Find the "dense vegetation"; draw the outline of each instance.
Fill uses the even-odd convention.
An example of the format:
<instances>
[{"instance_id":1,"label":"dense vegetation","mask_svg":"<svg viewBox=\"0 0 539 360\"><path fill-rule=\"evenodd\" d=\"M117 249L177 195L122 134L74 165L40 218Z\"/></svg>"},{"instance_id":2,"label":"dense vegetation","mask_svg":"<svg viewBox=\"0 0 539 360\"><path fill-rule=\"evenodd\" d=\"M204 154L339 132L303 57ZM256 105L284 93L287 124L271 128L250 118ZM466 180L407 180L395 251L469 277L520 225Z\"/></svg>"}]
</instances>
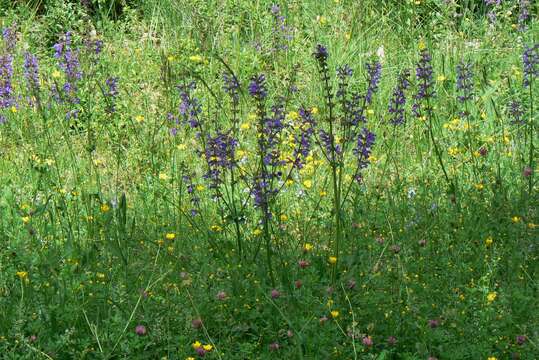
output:
<instances>
[{"instance_id":1,"label":"dense vegetation","mask_svg":"<svg viewBox=\"0 0 539 360\"><path fill-rule=\"evenodd\" d=\"M0 1L0 241L0 357L8 359L402 359L536 359L539 355L537 140L539 69L539 6L535 1L395 0L226 1L172 0Z\"/></svg>"}]
</instances>

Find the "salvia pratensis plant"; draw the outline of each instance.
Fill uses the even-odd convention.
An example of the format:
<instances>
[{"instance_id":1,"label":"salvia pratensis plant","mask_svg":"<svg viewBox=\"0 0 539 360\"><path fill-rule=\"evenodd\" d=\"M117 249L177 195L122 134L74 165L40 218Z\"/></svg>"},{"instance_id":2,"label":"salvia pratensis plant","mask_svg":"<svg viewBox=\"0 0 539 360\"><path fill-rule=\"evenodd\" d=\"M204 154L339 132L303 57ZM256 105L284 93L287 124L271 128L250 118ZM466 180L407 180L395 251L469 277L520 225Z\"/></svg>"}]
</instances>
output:
<instances>
[{"instance_id":1,"label":"salvia pratensis plant","mask_svg":"<svg viewBox=\"0 0 539 360\"><path fill-rule=\"evenodd\" d=\"M333 194L332 198L334 222L332 240L329 245L331 252L331 257L336 259L333 270L332 279L334 283L337 275L340 247L344 237L344 227L345 223L343 208L354 184L362 183L361 171L367 167L370 162L370 155L375 142L375 135L362 125L366 122L365 114L368 106L372 103L373 95L377 92L381 74L381 64L377 61L367 63L365 67L367 80L367 86L364 94L349 91L349 82L353 74L352 69L347 65L337 68L338 88L334 95L331 87L328 63L329 54L326 47L318 44L313 55L317 61L323 90L327 114L324 122L319 124L318 141L320 149L330 166ZM347 185L345 179L345 172L350 168L354 169L351 175L351 180ZM355 164L349 164L349 152L350 150ZM337 99L338 109L334 104Z\"/></svg>"},{"instance_id":2,"label":"salvia pratensis plant","mask_svg":"<svg viewBox=\"0 0 539 360\"><path fill-rule=\"evenodd\" d=\"M534 86L535 80L539 75L539 43L535 43L533 46L525 48L522 56L523 70L524 77L523 82L524 87L528 89L530 107L529 112L528 130L529 144L528 168L532 170L534 165L535 149L534 144L535 130L534 107ZM531 197L533 185L533 171L528 178L528 192Z\"/></svg>"},{"instance_id":3,"label":"salvia pratensis plant","mask_svg":"<svg viewBox=\"0 0 539 360\"><path fill-rule=\"evenodd\" d=\"M405 116L406 96L405 92L410 86L410 71L406 69L400 73L399 78L398 76L397 84L394 89L388 105L388 111L390 115L390 122L394 125L405 125Z\"/></svg>"},{"instance_id":4,"label":"salvia pratensis plant","mask_svg":"<svg viewBox=\"0 0 539 360\"><path fill-rule=\"evenodd\" d=\"M473 129L470 119L471 119L470 108L470 102L474 96L474 80L473 67L472 63L461 61L456 67L456 75L457 73L456 84L457 98L460 103L465 105L461 115L466 121L466 125L467 145L471 160L473 164L474 173L477 177L477 166L474 154L473 141L472 133Z\"/></svg>"},{"instance_id":5,"label":"salvia pratensis plant","mask_svg":"<svg viewBox=\"0 0 539 360\"><path fill-rule=\"evenodd\" d=\"M450 179L444 163L441 150L436 141L434 133L434 115L432 106L432 102L436 95L434 87L432 58L427 48L420 49L420 58L416 67L417 92L415 96L415 101L412 107L412 110L415 116L425 121L427 125L427 130L438 161L449 189L453 196L456 197L455 191L456 191L454 183Z\"/></svg>"}]
</instances>

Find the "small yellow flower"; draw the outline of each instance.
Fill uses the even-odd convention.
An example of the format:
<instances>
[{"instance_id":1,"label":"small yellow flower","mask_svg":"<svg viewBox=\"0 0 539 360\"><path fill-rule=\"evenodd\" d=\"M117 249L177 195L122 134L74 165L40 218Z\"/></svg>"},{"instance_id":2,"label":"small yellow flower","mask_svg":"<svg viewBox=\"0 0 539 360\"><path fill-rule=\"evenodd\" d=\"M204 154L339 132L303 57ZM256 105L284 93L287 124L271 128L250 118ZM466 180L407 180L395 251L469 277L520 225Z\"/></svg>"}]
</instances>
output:
<instances>
[{"instance_id":1,"label":"small yellow flower","mask_svg":"<svg viewBox=\"0 0 539 360\"><path fill-rule=\"evenodd\" d=\"M315 247L311 244L310 243L306 243L305 245L304 243L303 249L304 251L309 252L313 250L314 248Z\"/></svg>"},{"instance_id":2,"label":"small yellow flower","mask_svg":"<svg viewBox=\"0 0 539 360\"><path fill-rule=\"evenodd\" d=\"M440 82L444 82L447 78L442 74L437 76L437 81Z\"/></svg>"},{"instance_id":3,"label":"small yellow flower","mask_svg":"<svg viewBox=\"0 0 539 360\"><path fill-rule=\"evenodd\" d=\"M176 236L176 234L174 233L166 233L165 238L168 240L174 240Z\"/></svg>"},{"instance_id":4,"label":"small yellow flower","mask_svg":"<svg viewBox=\"0 0 539 360\"><path fill-rule=\"evenodd\" d=\"M22 280L24 280L28 278L28 272L26 271L20 271L16 272L16 275Z\"/></svg>"},{"instance_id":5,"label":"small yellow flower","mask_svg":"<svg viewBox=\"0 0 539 360\"><path fill-rule=\"evenodd\" d=\"M325 25L327 23L327 19L326 17L322 15L323 16L317 16L317 20L320 24L321 25Z\"/></svg>"},{"instance_id":6,"label":"small yellow flower","mask_svg":"<svg viewBox=\"0 0 539 360\"><path fill-rule=\"evenodd\" d=\"M213 346L209 344L205 345L203 345L203 349L208 352L212 350L213 348Z\"/></svg>"},{"instance_id":7,"label":"small yellow flower","mask_svg":"<svg viewBox=\"0 0 539 360\"><path fill-rule=\"evenodd\" d=\"M295 182L291 179L289 179L286 181L286 185L289 186L293 185L294 183Z\"/></svg>"},{"instance_id":8,"label":"small yellow flower","mask_svg":"<svg viewBox=\"0 0 539 360\"><path fill-rule=\"evenodd\" d=\"M137 123L142 123L144 120L145 119L143 115L138 115L135 117L135 121L139 122Z\"/></svg>"},{"instance_id":9,"label":"small yellow flower","mask_svg":"<svg viewBox=\"0 0 539 360\"><path fill-rule=\"evenodd\" d=\"M331 256L328 258L328 262L333 265L336 264L337 260L337 257L333 256Z\"/></svg>"},{"instance_id":10,"label":"small yellow flower","mask_svg":"<svg viewBox=\"0 0 539 360\"><path fill-rule=\"evenodd\" d=\"M24 216L23 218L22 216L22 220L24 224L28 224L29 223L31 218L29 217L31 216Z\"/></svg>"},{"instance_id":11,"label":"small yellow flower","mask_svg":"<svg viewBox=\"0 0 539 360\"><path fill-rule=\"evenodd\" d=\"M210 228L211 230L215 232L219 232L222 231L222 227L218 225L212 225Z\"/></svg>"},{"instance_id":12,"label":"small yellow flower","mask_svg":"<svg viewBox=\"0 0 539 360\"><path fill-rule=\"evenodd\" d=\"M327 192L325 191L320 191L319 195L321 196L319 197L323 197L327 196Z\"/></svg>"},{"instance_id":13,"label":"small yellow flower","mask_svg":"<svg viewBox=\"0 0 539 360\"><path fill-rule=\"evenodd\" d=\"M192 345L193 348L196 349L201 348L202 346L202 345L199 341L195 341Z\"/></svg>"},{"instance_id":14,"label":"small yellow flower","mask_svg":"<svg viewBox=\"0 0 539 360\"><path fill-rule=\"evenodd\" d=\"M288 220L288 216L286 214L282 214L280 215L280 219L282 222L286 222Z\"/></svg>"},{"instance_id":15,"label":"small yellow flower","mask_svg":"<svg viewBox=\"0 0 539 360\"><path fill-rule=\"evenodd\" d=\"M205 60L201 57L203 56L197 55L192 55L194 56L190 56L189 59L192 62L197 63L201 63Z\"/></svg>"},{"instance_id":16,"label":"small yellow flower","mask_svg":"<svg viewBox=\"0 0 539 360\"><path fill-rule=\"evenodd\" d=\"M424 41L424 40L421 39L418 44L418 48L421 52L422 51L426 49L426 45Z\"/></svg>"},{"instance_id":17,"label":"small yellow flower","mask_svg":"<svg viewBox=\"0 0 539 360\"><path fill-rule=\"evenodd\" d=\"M254 230L253 233L255 236L260 236L258 235L262 234L262 230L258 228Z\"/></svg>"},{"instance_id":18,"label":"small yellow flower","mask_svg":"<svg viewBox=\"0 0 539 360\"><path fill-rule=\"evenodd\" d=\"M193 357L188 357L184 360L197 360Z\"/></svg>"},{"instance_id":19,"label":"small yellow flower","mask_svg":"<svg viewBox=\"0 0 539 360\"><path fill-rule=\"evenodd\" d=\"M482 190L484 189L484 185L481 183L476 183L478 184L474 184L474 187L478 190Z\"/></svg>"},{"instance_id":20,"label":"small yellow flower","mask_svg":"<svg viewBox=\"0 0 539 360\"><path fill-rule=\"evenodd\" d=\"M10 110L11 110L12 113L16 113L18 110L16 106L11 106Z\"/></svg>"},{"instance_id":21,"label":"small yellow flower","mask_svg":"<svg viewBox=\"0 0 539 360\"><path fill-rule=\"evenodd\" d=\"M243 122L240 126L241 131L242 130L246 130L250 129L251 125L250 127L250 123L246 122L244 124Z\"/></svg>"},{"instance_id":22,"label":"small yellow flower","mask_svg":"<svg viewBox=\"0 0 539 360\"><path fill-rule=\"evenodd\" d=\"M319 109L316 107L312 107L310 111L312 115L317 115L319 113Z\"/></svg>"},{"instance_id":23,"label":"small yellow flower","mask_svg":"<svg viewBox=\"0 0 539 360\"><path fill-rule=\"evenodd\" d=\"M185 150L187 149L187 145L183 143L182 144L178 144L177 147L178 150Z\"/></svg>"},{"instance_id":24,"label":"small yellow flower","mask_svg":"<svg viewBox=\"0 0 539 360\"><path fill-rule=\"evenodd\" d=\"M511 219L513 223L519 223L521 221L521 217L517 216L513 216Z\"/></svg>"},{"instance_id":25,"label":"small yellow flower","mask_svg":"<svg viewBox=\"0 0 539 360\"><path fill-rule=\"evenodd\" d=\"M491 356L486 359L488 360L496 360L498 359L494 356Z\"/></svg>"},{"instance_id":26,"label":"small yellow flower","mask_svg":"<svg viewBox=\"0 0 539 360\"><path fill-rule=\"evenodd\" d=\"M171 62L175 60L175 57L173 55L169 55L167 58L168 61Z\"/></svg>"},{"instance_id":27,"label":"small yellow flower","mask_svg":"<svg viewBox=\"0 0 539 360\"><path fill-rule=\"evenodd\" d=\"M486 238L485 243L486 246L489 247L493 244L493 238L490 236Z\"/></svg>"},{"instance_id":28,"label":"small yellow flower","mask_svg":"<svg viewBox=\"0 0 539 360\"><path fill-rule=\"evenodd\" d=\"M295 120L299 119L299 113L295 111L290 111L287 115L290 120L295 121Z\"/></svg>"},{"instance_id":29,"label":"small yellow flower","mask_svg":"<svg viewBox=\"0 0 539 360\"><path fill-rule=\"evenodd\" d=\"M103 273L98 272L97 274L96 272L96 277L99 279L103 279L105 278L105 274Z\"/></svg>"},{"instance_id":30,"label":"small yellow flower","mask_svg":"<svg viewBox=\"0 0 539 360\"><path fill-rule=\"evenodd\" d=\"M57 70L56 70L52 72L52 77L55 78L59 78L61 75L61 73Z\"/></svg>"},{"instance_id":31,"label":"small yellow flower","mask_svg":"<svg viewBox=\"0 0 539 360\"><path fill-rule=\"evenodd\" d=\"M339 317L340 315L339 311L335 310L334 310L330 312L331 317L335 319Z\"/></svg>"},{"instance_id":32,"label":"small yellow flower","mask_svg":"<svg viewBox=\"0 0 539 360\"><path fill-rule=\"evenodd\" d=\"M200 184L196 186L196 190L199 191L203 191L205 188L205 186Z\"/></svg>"},{"instance_id":33,"label":"small yellow flower","mask_svg":"<svg viewBox=\"0 0 539 360\"><path fill-rule=\"evenodd\" d=\"M491 292L487 295L487 299L488 303L492 303L497 297L497 293L495 292Z\"/></svg>"},{"instance_id":34,"label":"small yellow flower","mask_svg":"<svg viewBox=\"0 0 539 360\"><path fill-rule=\"evenodd\" d=\"M169 177L166 173L160 173L159 175L159 179L162 180L166 181L167 179L168 181Z\"/></svg>"},{"instance_id":35,"label":"small yellow flower","mask_svg":"<svg viewBox=\"0 0 539 360\"><path fill-rule=\"evenodd\" d=\"M312 186L312 181L310 180L305 180L303 183L304 186L308 189L310 189Z\"/></svg>"},{"instance_id":36,"label":"small yellow flower","mask_svg":"<svg viewBox=\"0 0 539 360\"><path fill-rule=\"evenodd\" d=\"M105 213L109 211L110 210L110 206L106 203L103 203L100 207L101 212Z\"/></svg>"},{"instance_id":37,"label":"small yellow flower","mask_svg":"<svg viewBox=\"0 0 539 360\"><path fill-rule=\"evenodd\" d=\"M374 113L375 113L373 109L368 109L367 112L368 115L374 115Z\"/></svg>"}]
</instances>

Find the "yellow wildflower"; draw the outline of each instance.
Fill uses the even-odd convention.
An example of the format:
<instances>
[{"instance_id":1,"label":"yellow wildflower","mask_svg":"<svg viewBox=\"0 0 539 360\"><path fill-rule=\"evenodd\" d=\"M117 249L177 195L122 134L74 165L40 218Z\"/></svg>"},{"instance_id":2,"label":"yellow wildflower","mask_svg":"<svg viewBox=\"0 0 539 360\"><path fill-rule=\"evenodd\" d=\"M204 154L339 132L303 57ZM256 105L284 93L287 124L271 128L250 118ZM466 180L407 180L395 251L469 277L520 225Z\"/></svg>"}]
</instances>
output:
<instances>
[{"instance_id":1,"label":"yellow wildflower","mask_svg":"<svg viewBox=\"0 0 539 360\"><path fill-rule=\"evenodd\" d=\"M144 120L144 116L142 115L137 115L135 118L135 119L138 123L142 123Z\"/></svg>"},{"instance_id":2,"label":"yellow wildflower","mask_svg":"<svg viewBox=\"0 0 539 360\"><path fill-rule=\"evenodd\" d=\"M109 211L110 210L110 206L106 203L103 203L100 207L101 212L105 213Z\"/></svg>"},{"instance_id":3,"label":"yellow wildflower","mask_svg":"<svg viewBox=\"0 0 539 360\"><path fill-rule=\"evenodd\" d=\"M280 220L283 222L287 221L288 220L288 216L285 214L281 214L280 216Z\"/></svg>"},{"instance_id":4,"label":"yellow wildflower","mask_svg":"<svg viewBox=\"0 0 539 360\"><path fill-rule=\"evenodd\" d=\"M519 223L521 221L521 217L517 216L513 216L511 219L513 223Z\"/></svg>"},{"instance_id":5,"label":"yellow wildflower","mask_svg":"<svg viewBox=\"0 0 539 360\"><path fill-rule=\"evenodd\" d=\"M20 271L16 272L16 275L22 280L24 280L28 278L28 272L26 271Z\"/></svg>"},{"instance_id":6,"label":"yellow wildflower","mask_svg":"<svg viewBox=\"0 0 539 360\"><path fill-rule=\"evenodd\" d=\"M201 63L205 60L201 57L203 56L197 55L192 55L194 56L190 56L189 59L192 62L197 63Z\"/></svg>"},{"instance_id":7,"label":"yellow wildflower","mask_svg":"<svg viewBox=\"0 0 539 360\"><path fill-rule=\"evenodd\" d=\"M243 122L240 126L241 131L242 130L246 130L250 129L250 123L246 122L244 124Z\"/></svg>"},{"instance_id":8,"label":"yellow wildflower","mask_svg":"<svg viewBox=\"0 0 539 360\"><path fill-rule=\"evenodd\" d=\"M311 114L314 115L318 114L319 113L319 109L316 107L312 107L311 110Z\"/></svg>"},{"instance_id":9,"label":"yellow wildflower","mask_svg":"<svg viewBox=\"0 0 539 360\"><path fill-rule=\"evenodd\" d=\"M205 188L205 186L200 184L196 186L196 190L199 191L203 191Z\"/></svg>"},{"instance_id":10,"label":"yellow wildflower","mask_svg":"<svg viewBox=\"0 0 539 360\"><path fill-rule=\"evenodd\" d=\"M304 186L308 189L310 189L312 186L312 181L310 180L305 180L303 183Z\"/></svg>"},{"instance_id":11,"label":"yellow wildflower","mask_svg":"<svg viewBox=\"0 0 539 360\"><path fill-rule=\"evenodd\" d=\"M174 233L166 233L165 238L168 240L174 240L176 236L176 234Z\"/></svg>"},{"instance_id":12,"label":"yellow wildflower","mask_svg":"<svg viewBox=\"0 0 539 360\"><path fill-rule=\"evenodd\" d=\"M168 181L169 177L166 173L160 173L159 175L159 179L162 180L166 181L167 179Z\"/></svg>"},{"instance_id":13,"label":"yellow wildflower","mask_svg":"<svg viewBox=\"0 0 539 360\"><path fill-rule=\"evenodd\" d=\"M437 76L437 81L440 82L444 82L447 78L442 74Z\"/></svg>"},{"instance_id":14,"label":"yellow wildflower","mask_svg":"<svg viewBox=\"0 0 539 360\"><path fill-rule=\"evenodd\" d=\"M328 262L333 265L336 264L337 260L337 257L333 256L331 256L328 258Z\"/></svg>"},{"instance_id":15,"label":"yellow wildflower","mask_svg":"<svg viewBox=\"0 0 539 360\"><path fill-rule=\"evenodd\" d=\"M30 221L30 216L25 216L21 218L23 219L22 220L24 224L28 224Z\"/></svg>"},{"instance_id":16,"label":"yellow wildflower","mask_svg":"<svg viewBox=\"0 0 539 360\"><path fill-rule=\"evenodd\" d=\"M55 78L59 78L61 75L61 73L57 70L56 70L52 72L52 77Z\"/></svg>"},{"instance_id":17,"label":"yellow wildflower","mask_svg":"<svg viewBox=\"0 0 539 360\"><path fill-rule=\"evenodd\" d=\"M497 293L495 292L491 292L487 295L487 299L488 303L492 303L497 297Z\"/></svg>"},{"instance_id":18,"label":"yellow wildflower","mask_svg":"<svg viewBox=\"0 0 539 360\"><path fill-rule=\"evenodd\" d=\"M340 311L334 310L330 312L332 318L334 318L334 319L339 317L340 313L338 312Z\"/></svg>"},{"instance_id":19,"label":"yellow wildflower","mask_svg":"<svg viewBox=\"0 0 539 360\"><path fill-rule=\"evenodd\" d=\"M195 341L192 345L193 348L196 349L201 348L202 346L202 345L199 341Z\"/></svg>"},{"instance_id":20,"label":"yellow wildflower","mask_svg":"<svg viewBox=\"0 0 539 360\"><path fill-rule=\"evenodd\" d=\"M486 238L485 243L486 246L489 247L493 244L493 240L492 236L490 236Z\"/></svg>"},{"instance_id":21,"label":"yellow wildflower","mask_svg":"<svg viewBox=\"0 0 539 360\"><path fill-rule=\"evenodd\" d=\"M209 344L205 345L203 345L203 349L208 352L212 350L213 348L213 346Z\"/></svg>"},{"instance_id":22,"label":"yellow wildflower","mask_svg":"<svg viewBox=\"0 0 539 360\"><path fill-rule=\"evenodd\" d=\"M309 252L313 250L314 248L315 247L311 244L310 243L306 243L305 245L304 243L303 249L304 251Z\"/></svg>"}]
</instances>

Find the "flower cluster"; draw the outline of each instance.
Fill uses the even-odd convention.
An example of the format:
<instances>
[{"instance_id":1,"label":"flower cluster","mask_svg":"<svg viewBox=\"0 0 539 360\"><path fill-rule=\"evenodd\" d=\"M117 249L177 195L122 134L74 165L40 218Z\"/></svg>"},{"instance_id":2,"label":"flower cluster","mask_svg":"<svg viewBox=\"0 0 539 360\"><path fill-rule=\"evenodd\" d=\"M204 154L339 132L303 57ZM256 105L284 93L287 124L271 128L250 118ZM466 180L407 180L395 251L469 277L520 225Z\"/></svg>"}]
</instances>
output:
<instances>
[{"instance_id":1,"label":"flower cluster","mask_svg":"<svg viewBox=\"0 0 539 360\"><path fill-rule=\"evenodd\" d=\"M420 116L420 111L421 101L427 101L436 95L435 91L433 88L434 83L433 80L433 68L431 63L432 57L426 49L422 49L420 59L417 65L416 72L416 78L418 82L418 90L415 96L415 102L412 108L412 110L416 116Z\"/></svg>"},{"instance_id":2,"label":"flower cluster","mask_svg":"<svg viewBox=\"0 0 539 360\"><path fill-rule=\"evenodd\" d=\"M107 105L105 111L110 114L110 113L114 113L116 111L115 104L115 100L119 94L118 88L118 84L119 78L117 77L110 77L105 80L106 89L104 93L105 99L106 97Z\"/></svg>"},{"instance_id":3,"label":"flower cluster","mask_svg":"<svg viewBox=\"0 0 539 360\"><path fill-rule=\"evenodd\" d=\"M65 75L65 81L61 91L56 86L55 91L58 95L57 99L67 100L70 104L76 104L80 103L77 93L77 84L82 78L81 66L79 60L79 51L72 48L72 34L68 32L64 35L64 40L54 45L53 47L55 51L55 57L58 61L58 65L63 71Z\"/></svg>"},{"instance_id":4,"label":"flower cluster","mask_svg":"<svg viewBox=\"0 0 539 360\"><path fill-rule=\"evenodd\" d=\"M274 51L285 50L289 49L287 44L292 38L292 32L286 24L285 18L282 14L279 6L274 3L271 7L270 11L273 18L273 29L274 47Z\"/></svg>"},{"instance_id":5,"label":"flower cluster","mask_svg":"<svg viewBox=\"0 0 539 360\"><path fill-rule=\"evenodd\" d=\"M410 70L405 70L399 75L398 79L397 84L393 91L392 96L389 103L388 111L391 115L391 120L390 120L393 125L401 125L405 123L405 112L406 98L405 91L409 88L410 84L409 78L410 76Z\"/></svg>"},{"instance_id":6,"label":"flower cluster","mask_svg":"<svg viewBox=\"0 0 539 360\"><path fill-rule=\"evenodd\" d=\"M208 170L204 177L210 181L210 187L213 189L217 189L222 180L221 176L224 170L231 169L236 165L235 156L235 151L238 145L238 141L232 137L229 133L222 133L218 132L214 137L208 137L205 146L205 157L208 168Z\"/></svg>"},{"instance_id":7,"label":"flower cluster","mask_svg":"<svg viewBox=\"0 0 539 360\"><path fill-rule=\"evenodd\" d=\"M456 66L457 76L456 86L457 90L460 94L458 97L459 101L464 102L473 99L473 74L472 63L466 63L462 62Z\"/></svg>"},{"instance_id":8,"label":"flower cluster","mask_svg":"<svg viewBox=\"0 0 539 360\"><path fill-rule=\"evenodd\" d=\"M202 107L198 99L194 97L193 92L196 88L196 82L191 82L187 84L181 85L177 87L180 94L180 98L179 113L182 119L184 124L188 124L192 128L197 128L200 124L199 119L199 115L202 111Z\"/></svg>"},{"instance_id":9,"label":"flower cluster","mask_svg":"<svg viewBox=\"0 0 539 360\"><path fill-rule=\"evenodd\" d=\"M532 47L526 47L526 48L522 56L524 79L523 83L525 87L528 87L535 78L539 76L539 43L535 43Z\"/></svg>"}]
</instances>

